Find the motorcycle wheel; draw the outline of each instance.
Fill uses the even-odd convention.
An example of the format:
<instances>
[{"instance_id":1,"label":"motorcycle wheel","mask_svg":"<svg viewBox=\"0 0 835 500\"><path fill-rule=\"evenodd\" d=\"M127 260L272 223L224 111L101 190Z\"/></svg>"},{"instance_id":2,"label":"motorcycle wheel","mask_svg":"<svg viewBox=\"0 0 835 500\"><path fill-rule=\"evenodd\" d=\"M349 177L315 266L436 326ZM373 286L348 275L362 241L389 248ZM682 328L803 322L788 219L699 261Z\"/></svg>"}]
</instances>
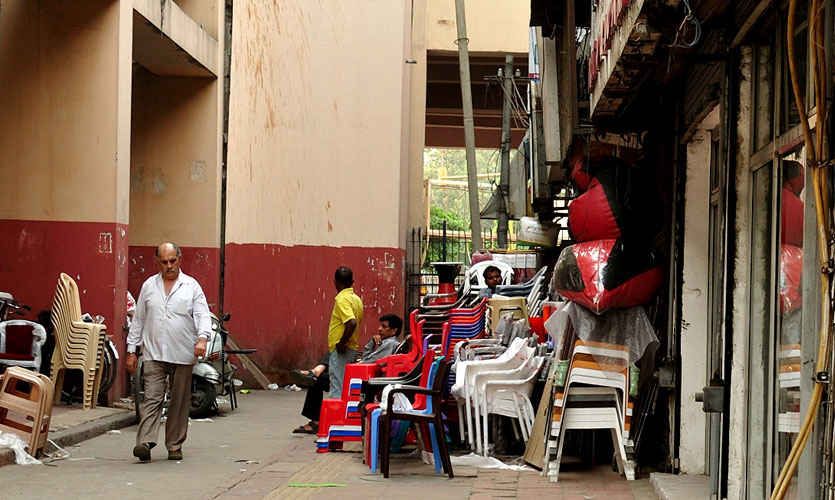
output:
<instances>
[{"instance_id":1,"label":"motorcycle wheel","mask_svg":"<svg viewBox=\"0 0 835 500\"><path fill-rule=\"evenodd\" d=\"M192 384L191 404L190 413L190 417L195 418L203 418L211 414L216 407L216 390L214 385L204 379L194 377Z\"/></svg>"}]
</instances>

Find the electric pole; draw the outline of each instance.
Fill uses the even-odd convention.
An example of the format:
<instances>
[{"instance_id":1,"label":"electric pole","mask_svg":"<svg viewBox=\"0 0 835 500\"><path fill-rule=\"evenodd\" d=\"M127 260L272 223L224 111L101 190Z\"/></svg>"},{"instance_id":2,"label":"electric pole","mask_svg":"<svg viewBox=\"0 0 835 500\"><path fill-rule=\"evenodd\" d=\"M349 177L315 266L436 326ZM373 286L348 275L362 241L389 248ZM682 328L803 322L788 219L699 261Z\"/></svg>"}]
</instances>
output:
<instances>
[{"instance_id":1,"label":"electric pole","mask_svg":"<svg viewBox=\"0 0 835 500\"><path fill-rule=\"evenodd\" d=\"M497 230L497 244L499 248L508 248L508 216L507 201L509 193L509 172L511 132L511 111L513 91L513 55L506 55L502 79L503 92L504 96L502 115L501 156L499 191L499 208Z\"/></svg>"},{"instance_id":2,"label":"electric pole","mask_svg":"<svg viewBox=\"0 0 835 500\"><path fill-rule=\"evenodd\" d=\"M473 116L471 83L466 22L464 0L455 0L459 59L460 80L462 93L462 106L466 153L472 238L472 250L476 252L482 249L478 183L475 150L474 123Z\"/></svg>"}]
</instances>

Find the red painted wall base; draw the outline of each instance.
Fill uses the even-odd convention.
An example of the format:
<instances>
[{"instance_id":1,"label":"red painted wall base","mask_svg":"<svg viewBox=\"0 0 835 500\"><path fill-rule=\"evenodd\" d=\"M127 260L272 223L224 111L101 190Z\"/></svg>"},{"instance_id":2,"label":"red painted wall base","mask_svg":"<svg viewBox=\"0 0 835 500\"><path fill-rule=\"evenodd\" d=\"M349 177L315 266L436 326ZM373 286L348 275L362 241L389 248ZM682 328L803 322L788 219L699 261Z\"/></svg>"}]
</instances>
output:
<instances>
[{"instance_id":1,"label":"red painted wall base","mask_svg":"<svg viewBox=\"0 0 835 500\"><path fill-rule=\"evenodd\" d=\"M355 291L362 299L365 307L365 318L360 332L361 346L377 329L377 317L387 313L404 314L404 250L395 248L332 247L322 246L286 246L274 244L228 244L226 248L225 309L232 317L228 327L240 346L258 348L253 359L265 373L278 375L287 369L312 366L327 350L327 329L336 292L333 282L333 273L339 265L346 265L354 271Z\"/></svg>"},{"instance_id":2,"label":"red painted wall base","mask_svg":"<svg viewBox=\"0 0 835 500\"><path fill-rule=\"evenodd\" d=\"M125 313L125 292L127 285L127 225L111 223L8 220L0 220L0 290L11 292L17 300L32 307L32 312L25 319L35 320L39 311L51 309L59 274L63 272L73 277L78 283L82 312L104 315L108 331L121 351L119 356L124 360L125 336L123 329ZM121 393L124 389L124 379L116 382L116 392Z\"/></svg>"}]
</instances>

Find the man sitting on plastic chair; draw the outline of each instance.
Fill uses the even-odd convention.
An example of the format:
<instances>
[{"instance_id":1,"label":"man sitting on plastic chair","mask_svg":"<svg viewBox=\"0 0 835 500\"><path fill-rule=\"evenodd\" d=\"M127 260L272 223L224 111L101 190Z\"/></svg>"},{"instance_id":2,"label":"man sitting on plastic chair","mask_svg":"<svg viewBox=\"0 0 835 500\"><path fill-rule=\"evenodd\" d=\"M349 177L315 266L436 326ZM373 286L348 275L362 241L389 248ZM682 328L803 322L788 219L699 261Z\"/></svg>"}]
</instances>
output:
<instances>
[{"instance_id":1,"label":"man sitting on plastic chair","mask_svg":"<svg viewBox=\"0 0 835 500\"><path fill-rule=\"evenodd\" d=\"M299 385L308 385L307 393L301 414L308 418L309 422L293 430L293 433L316 434L318 430L320 411L324 393L329 391L329 375L328 371L329 355L326 355L322 361L311 370L294 370L292 374ZM369 363L394 353L401 343L402 319L394 314L387 314L379 317L378 333L372 337L365 346L360 362Z\"/></svg>"}]
</instances>

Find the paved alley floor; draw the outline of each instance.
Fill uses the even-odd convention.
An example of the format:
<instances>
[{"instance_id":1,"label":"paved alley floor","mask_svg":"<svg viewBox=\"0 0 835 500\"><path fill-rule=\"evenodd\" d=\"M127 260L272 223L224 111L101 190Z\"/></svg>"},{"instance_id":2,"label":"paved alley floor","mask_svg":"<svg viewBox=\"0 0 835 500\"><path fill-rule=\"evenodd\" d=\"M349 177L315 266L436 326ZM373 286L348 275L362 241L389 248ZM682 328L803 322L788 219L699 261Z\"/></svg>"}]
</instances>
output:
<instances>
[{"instance_id":1,"label":"paved alley floor","mask_svg":"<svg viewBox=\"0 0 835 500\"><path fill-rule=\"evenodd\" d=\"M306 420L298 414L305 392L254 391L239 397L240 407L233 412L226 412L207 421L192 421L182 463L167 461L164 446L155 447L151 464L139 464L131 454L136 432L135 426L106 434L67 449L72 456L44 466L8 466L0 468L0 496L4 499L42 499L65 498L92 499L219 499L223 500L305 498L321 497L347 499L399 498L448 499L531 498L619 500L624 499L656 499L647 480L627 482L607 467L587 468L565 467L558 484L551 484L536 471L516 472L456 467L453 481L434 473L434 469L415 458L405 457L392 458L391 478L385 479L379 474L371 474L362 462L358 445L349 442L345 451L320 454L314 452L314 437L293 435L289 431ZM338 486L325 488L297 487L317 483L333 483Z\"/></svg>"}]
</instances>

